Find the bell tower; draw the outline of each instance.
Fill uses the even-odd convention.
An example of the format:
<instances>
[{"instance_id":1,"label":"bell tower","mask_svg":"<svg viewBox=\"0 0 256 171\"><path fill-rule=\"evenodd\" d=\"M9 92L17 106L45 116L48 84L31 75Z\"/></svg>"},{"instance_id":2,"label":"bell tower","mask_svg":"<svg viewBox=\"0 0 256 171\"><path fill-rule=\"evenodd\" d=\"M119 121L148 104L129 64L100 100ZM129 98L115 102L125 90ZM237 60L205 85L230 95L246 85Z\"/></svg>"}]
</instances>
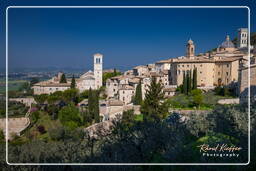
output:
<instances>
[{"instance_id":1,"label":"bell tower","mask_svg":"<svg viewBox=\"0 0 256 171\"><path fill-rule=\"evenodd\" d=\"M103 64L103 55L99 53L95 54L94 55L94 70L95 84L95 88L98 89L102 86L102 80Z\"/></svg>"},{"instance_id":2,"label":"bell tower","mask_svg":"<svg viewBox=\"0 0 256 171\"><path fill-rule=\"evenodd\" d=\"M248 29L246 28L240 28L238 31L238 48L247 48L248 46Z\"/></svg>"},{"instance_id":3,"label":"bell tower","mask_svg":"<svg viewBox=\"0 0 256 171\"><path fill-rule=\"evenodd\" d=\"M195 46L192 40L190 38L188 42L187 41L186 50L186 57L189 58L193 58L195 53Z\"/></svg>"}]
</instances>

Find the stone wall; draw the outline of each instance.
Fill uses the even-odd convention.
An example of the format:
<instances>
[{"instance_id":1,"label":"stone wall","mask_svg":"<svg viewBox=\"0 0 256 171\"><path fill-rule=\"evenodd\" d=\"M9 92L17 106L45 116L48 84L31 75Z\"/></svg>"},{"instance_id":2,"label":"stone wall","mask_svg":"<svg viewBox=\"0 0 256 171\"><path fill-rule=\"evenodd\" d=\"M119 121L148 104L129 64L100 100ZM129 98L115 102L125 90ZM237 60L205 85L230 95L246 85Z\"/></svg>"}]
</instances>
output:
<instances>
[{"instance_id":1,"label":"stone wall","mask_svg":"<svg viewBox=\"0 0 256 171\"><path fill-rule=\"evenodd\" d=\"M234 98L232 99L222 99L218 101L218 104L239 104L240 101L239 98Z\"/></svg>"},{"instance_id":2,"label":"stone wall","mask_svg":"<svg viewBox=\"0 0 256 171\"><path fill-rule=\"evenodd\" d=\"M201 114L206 114L212 111L210 110L184 110L172 109L168 111L171 113L177 113L183 115L198 114L198 115Z\"/></svg>"},{"instance_id":3,"label":"stone wall","mask_svg":"<svg viewBox=\"0 0 256 171\"><path fill-rule=\"evenodd\" d=\"M28 97L26 98L9 98L9 101L19 102L25 104L27 106L31 106L31 104L36 104L36 102L33 97Z\"/></svg>"},{"instance_id":4,"label":"stone wall","mask_svg":"<svg viewBox=\"0 0 256 171\"><path fill-rule=\"evenodd\" d=\"M16 135L20 135L20 132L27 128L29 126L30 122L29 118L25 117L20 117L22 118L8 118L8 139L12 139L13 137L11 136ZM3 131L6 136L6 120L7 119L4 118L0 119L0 129L3 130Z\"/></svg>"},{"instance_id":5,"label":"stone wall","mask_svg":"<svg viewBox=\"0 0 256 171\"><path fill-rule=\"evenodd\" d=\"M249 83L248 76L249 69L248 67L244 67L239 70L239 94L240 102L243 103L247 102L248 100ZM256 94L256 64L254 64L250 66L250 89L251 99L255 100Z\"/></svg>"}]
</instances>

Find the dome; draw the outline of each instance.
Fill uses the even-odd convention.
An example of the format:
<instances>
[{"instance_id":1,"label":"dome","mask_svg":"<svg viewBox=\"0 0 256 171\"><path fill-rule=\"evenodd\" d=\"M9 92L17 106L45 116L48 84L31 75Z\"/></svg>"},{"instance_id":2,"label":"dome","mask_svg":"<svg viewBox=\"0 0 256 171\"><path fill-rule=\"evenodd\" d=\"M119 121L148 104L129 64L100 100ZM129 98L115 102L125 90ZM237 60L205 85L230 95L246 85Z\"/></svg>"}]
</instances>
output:
<instances>
[{"instance_id":1,"label":"dome","mask_svg":"<svg viewBox=\"0 0 256 171\"><path fill-rule=\"evenodd\" d=\"M230 39L228 35L227 35L226 39L220 46L220 48L234 48L235 47L233 43L232 44L232 40L231 42Z\"/></svg>"}]
</instances>

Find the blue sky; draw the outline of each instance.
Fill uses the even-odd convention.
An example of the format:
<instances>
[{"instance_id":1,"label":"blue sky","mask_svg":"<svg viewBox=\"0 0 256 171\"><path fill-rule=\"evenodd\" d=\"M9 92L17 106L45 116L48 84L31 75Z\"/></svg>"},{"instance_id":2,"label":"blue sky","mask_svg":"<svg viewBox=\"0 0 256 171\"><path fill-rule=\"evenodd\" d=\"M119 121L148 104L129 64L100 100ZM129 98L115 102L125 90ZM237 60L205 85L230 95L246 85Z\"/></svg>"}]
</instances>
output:
<instances>
[{"instance_id":1,"label":"blue sky","mask_svg":"<svg viewBox=\"0 0 256 171\"><path fill-rule=\"evenodd\" d=\"M185 46L186 42L190 37L196 43L196 53L204 52L218 46L224 39L228 33L232 39L237 35L237 29L241 27L247 27L247 9L239 9L234 9L9 9L9 68L26 67L30 67L34 68L43 67L66 67L83 68L88 69L92 68L92 55L97 52L104 54L104 68L114 68L125 69L133 66L150 63L163 59L180 56L185 54ZM72 4L68 3L64 4L52 4L52 1L47 4L33 4L31 1L26 3L17 5L103 5L102 3L94 4ZM4 67L4 62L2 62L5 56L4 46L1 45L0 49L1 61L0 67ZM4 35L5 31L2 27L0 33L1 40L4 44ZM255 26L252 22L252 31L255 31ZM176 5L192 5L190 4L173 4ZM130 4L115 4L118 5L132 5ZM146 4L133 4L136 5L148 5ZM5 5L15 5L6 3ZM112 3L104 5L113 5ZM155 5L163 5L161 4L152 4ZM210 4L201 4L204 5L212 5Z\"/></svg>"}]
</instances>

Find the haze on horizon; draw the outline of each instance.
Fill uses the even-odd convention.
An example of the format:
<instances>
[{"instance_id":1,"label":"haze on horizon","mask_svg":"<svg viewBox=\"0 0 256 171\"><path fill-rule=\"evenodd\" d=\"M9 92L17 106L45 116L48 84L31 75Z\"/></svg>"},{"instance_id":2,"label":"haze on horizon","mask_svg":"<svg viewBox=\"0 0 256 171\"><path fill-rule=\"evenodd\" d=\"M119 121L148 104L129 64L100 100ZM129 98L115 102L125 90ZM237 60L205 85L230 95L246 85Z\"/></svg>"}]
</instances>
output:
<instances>
[{"instance_id":1,"label":"haze on horizon","mask_svg":"<svg viewBox=\"0 0 256 171\"><path fill-rule=\"evenodd\" d=\"M104 56L104 68L127 68L142 64L154 63L159 60L185 55L185 45L189 38L193 40L196 46L196 53L205 52L218 46L225 38L227 34L233 39L237 34L238 28L247 27L248 14L246 8L240 9L238 8L232 9L133 9L40 9L9 9L9 68L22 68L53 67L62 68L66 67L71 68L79 68L92 69L93 53L102 53Z\"/></svg>"}]
</instances>

